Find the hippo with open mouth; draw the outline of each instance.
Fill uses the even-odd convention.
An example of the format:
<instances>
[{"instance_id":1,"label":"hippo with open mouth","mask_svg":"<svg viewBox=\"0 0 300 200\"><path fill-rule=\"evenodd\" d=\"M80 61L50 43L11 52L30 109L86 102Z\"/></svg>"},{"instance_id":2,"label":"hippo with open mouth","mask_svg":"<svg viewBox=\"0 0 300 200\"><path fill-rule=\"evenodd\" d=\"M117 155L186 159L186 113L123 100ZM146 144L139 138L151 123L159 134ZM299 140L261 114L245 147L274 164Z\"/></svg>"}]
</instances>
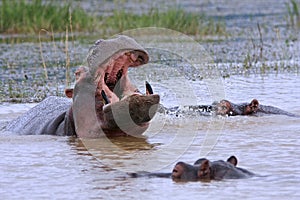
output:
<instances>
[{"instance_id":1,"label":"hippo with open mouth","mask_svg":"<svg viewBox=\"0 0 300 200\"><path fill-rule=\"evenodd\" d=\"M132 38L125 36L119 36L115 38L104 40L98 40L90 50L87 59L87 66L82 66L75 72L76 80L74 89L66 89L65 93L67 97L71 97L72 101L67 98L57 97L50 97L46 99L20 117L12 121L6 128L7 131L14 132L21 134L40 134L63 135L75 135L82 138L96 138L106 135L110 136L121 135L141 135L149 127L149 122L156 113L160 99L159 95L153 93L150 83L146 83L146 93L144 96L130 81L128 75L128 67L137 67L147 63L149 59L148 54L145 49Z\"/></svg>"}]
</instances>

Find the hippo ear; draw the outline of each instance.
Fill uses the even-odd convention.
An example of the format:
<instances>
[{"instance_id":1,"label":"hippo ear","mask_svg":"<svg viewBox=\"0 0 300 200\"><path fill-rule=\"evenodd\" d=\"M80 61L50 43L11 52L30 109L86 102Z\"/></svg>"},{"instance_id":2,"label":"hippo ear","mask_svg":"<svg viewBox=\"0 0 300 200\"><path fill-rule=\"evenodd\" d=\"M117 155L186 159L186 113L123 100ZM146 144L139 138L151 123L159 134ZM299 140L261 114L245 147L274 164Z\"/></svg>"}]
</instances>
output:
<instances>
[{"instance_id":1,"label":"hippo ear","mask_svg":"<svg viewBox=\"0 0 300 200\"><path fill-rule=\"evenodd\" d=\"M73 97L73 89L65 89L65 93L66 97L71 98Z\"/></svg>"},{"instance_id":2,"label":"hippo ear","mask_svg":"<svg viewBox=\"0 0 300 200\"><path fill-rule=\"evenodd\" d=\"M234 156L232 156L228 158L227 161L228 162L234 165L235 166L237 166L238 161L236 157Z\"/></svg>"},{"instance_id":3,"label":"hippo ear","mask_svg":"<svg viewBox=\"0 0 300 200\"><path fill-rule=\"evenodd\" d=\"M209 160L206 159L203 161L202 162L197 173L199 179L206 179L210 178L210 171Z\"/></svg>"}]
</instances>

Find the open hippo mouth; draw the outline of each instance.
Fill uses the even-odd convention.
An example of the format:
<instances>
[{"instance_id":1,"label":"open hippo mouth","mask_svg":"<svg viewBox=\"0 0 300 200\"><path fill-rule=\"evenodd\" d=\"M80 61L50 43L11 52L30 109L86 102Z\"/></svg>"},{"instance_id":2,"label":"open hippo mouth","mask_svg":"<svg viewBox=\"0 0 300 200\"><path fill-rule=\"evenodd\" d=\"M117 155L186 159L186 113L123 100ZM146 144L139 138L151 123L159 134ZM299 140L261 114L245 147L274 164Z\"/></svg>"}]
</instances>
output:
<instances>
[{"instance_id":1,"label":"open hippo mouth","mask_svg":"<svg viewBox=\"0 0 300 200\"><path fill-rule=\"evenodd\" d=\"M95 73L95 83L97 86L97 93L102 94L102 96L106 95L108 101L110 101L105 103L115 102L120 100L124 97L130 95L134 93L140 93L131 83L128 77L128 67L136 67L146 63L145 58L141 55L139 55L143 52L133 51L128 52L121 52L114 55L106 62L100 66L98 68Z\"/></svg>"},{"instance_id":2,"label":"open hippo mouth","mask_svg":"<svg viewBox=\"0 0 300 200\"><path fill-rule=\"evenodd\" d=\"M94 83L96 86L95 100L97 113L99 120L101 120L102 128L106 134L111 134L115 135L115 132L121 132L133 135L139 134L147 129L150 121L155 114L160 100L159 95L154 95L150 84L146 82L146 93L144 96L130 81L128 75L128 67L137 67L148 62L148 57L145 57L145 53L141 51L130 51L122 51L115 54L97 68L94 74Z\"/></svg>"},{"instance_id":3,"label":"open hippo mouth","mask_svg":"<svg viewBox=\"0 0 300 200\"><path fill-rule=\"evenodd\" d=\"M73 100L71 112L74 120L75 130L76 134L82 138L94 138L103 136L103 133L113 136L118 135L140 135L148 128L149 122L154 116L158 107L160 99L159 95L154 94L150 85L146 83L146 94L142 94L130 81L128 75L128 67L137 67L147 63L149 59L148 54L135 40L127 36L119 36L115 38L104 40L99 40L90 48L87 58L87 66L79 68L76 73L76 82L72 96Z\"/></svg>"}]
</instances>

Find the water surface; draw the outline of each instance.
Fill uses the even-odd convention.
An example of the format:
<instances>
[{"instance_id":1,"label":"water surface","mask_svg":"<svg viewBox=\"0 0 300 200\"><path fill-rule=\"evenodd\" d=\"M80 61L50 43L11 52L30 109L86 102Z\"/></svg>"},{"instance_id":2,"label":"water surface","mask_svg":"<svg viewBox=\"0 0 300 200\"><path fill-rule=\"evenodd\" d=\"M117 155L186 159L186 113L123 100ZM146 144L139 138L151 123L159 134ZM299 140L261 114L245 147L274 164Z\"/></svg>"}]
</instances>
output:
<instances>
[{"instance_id":1,"label":"water surface","mask_svg":"<svg viewBox=\"0 0 300 200\"><path fill-rule=\"evenodd\" d=\"M243 116L224 118L212 118L208 116L189 117L185 116L176 117L160 114L153 120L153 124L147 133L148 139L142 139L114 141L113 148L109 148L104 140L88 141L81 141L73 138L49 136L24 136L1 133L0 138L0 150L1 154L0 165L0 195L2 199L39 199L43 198L80 199L191 199L202 198L225 199L299 199L300 173L299 163L300 149L300 119L285 116L275 115L256 117ZM277 106L295 114L300 113L299 94L300 78L296 75L282 74L263 77L252 76L246 77L234 76L224 80L226 98L239 102L249 101L253 98L257 98L262 104ZM225 159L232 155L236 155L240 161L238 165L263 176L248 179L201 182L178 183L166 178L130 178L125 173L134 170L139 171L148 170L170 172L177 161L193 162L203 155L212 160ZM7 104L1 106L1 122L7 121L29 109L32 104ZM164 88L156 87L162 94L162 102L168 105L173 98L169 96ZM195 93L201 103L206 104L211 100L203 100L203 90L196 90ZM212 141L204 148L203 143L208 137ZM191 83L198 86L206 83L200 81ZM86 150L84 144L89 147L90 153Z\"/></svg>"}]
</instances>

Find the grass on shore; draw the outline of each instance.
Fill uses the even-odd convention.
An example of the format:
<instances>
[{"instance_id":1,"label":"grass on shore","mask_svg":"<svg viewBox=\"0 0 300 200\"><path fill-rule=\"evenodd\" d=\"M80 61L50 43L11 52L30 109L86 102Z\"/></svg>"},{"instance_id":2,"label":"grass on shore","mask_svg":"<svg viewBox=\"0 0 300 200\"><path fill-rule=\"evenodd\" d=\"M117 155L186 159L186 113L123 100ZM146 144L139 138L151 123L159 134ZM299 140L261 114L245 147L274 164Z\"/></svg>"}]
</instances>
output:
<instances>
[{"instance_id":1,"label":"grass on shore","mask_svg":"<svg viewBox=\"0 0 300 200\"><path fill-rule=\"evenodd\" d=\"M153 9L146 13L139 15L130 13L123 11L114 11L113 15L107 17L103 19L103 26L111 29L117 32L121 32L130 29L138 28L143 27L161 27L179 31L186 34L191 35L221 35L225 34L225 25L220 22L216 22L212 19L207 18L202 14L193 13L189 13L179 8L172 8L166 11L160 11L157 9Z\"/></svg>"},{"instance_id":2,"label":"grass on shore","mask_svg":"<svg viewBox=\"0 0 300 200\"><path fill-rule=\"evenodd\" d=\"M89 31L92 26L93 18L86 14L84 10L80 8L72 9L70 4L59 5L52 2L43 3L42 0L34 0L30 3L24 0L2 0L2 4L0 6L0 32L3 33L13 34L16 33L24 33L28 34L33 33L38 33L42 29L52 30L54 31L63 32L68 24L70 19L72 19L72 25L76 31Z\"/></svg>"},{"instance_id":3,"label":"grass on shore","mask_svg":"<svg viewBox=\"0 0 300 200\"><path fill-rule=\"evenodd\" d=\"M225 35L225 25L203 15L196 13L189 13L179 8L171 8L166 11L160 11L157 9L151 9L148 13L140 14L133 14L128 12L116 10L110 16L95 16L87 13L81 8L73 6L70 4L60 4L50 1L45 3L40 0L34 0L30 2L23 0L3 0L0 6L0 33L15 34L36 34L42 29L55 32L63 32L66 30L66 26L72 26L73 32L89 32L100 32L104 36L118 33L129 29L145 27L162 27L172 29L190 35Z\"/></svg>"}]
</instances>

